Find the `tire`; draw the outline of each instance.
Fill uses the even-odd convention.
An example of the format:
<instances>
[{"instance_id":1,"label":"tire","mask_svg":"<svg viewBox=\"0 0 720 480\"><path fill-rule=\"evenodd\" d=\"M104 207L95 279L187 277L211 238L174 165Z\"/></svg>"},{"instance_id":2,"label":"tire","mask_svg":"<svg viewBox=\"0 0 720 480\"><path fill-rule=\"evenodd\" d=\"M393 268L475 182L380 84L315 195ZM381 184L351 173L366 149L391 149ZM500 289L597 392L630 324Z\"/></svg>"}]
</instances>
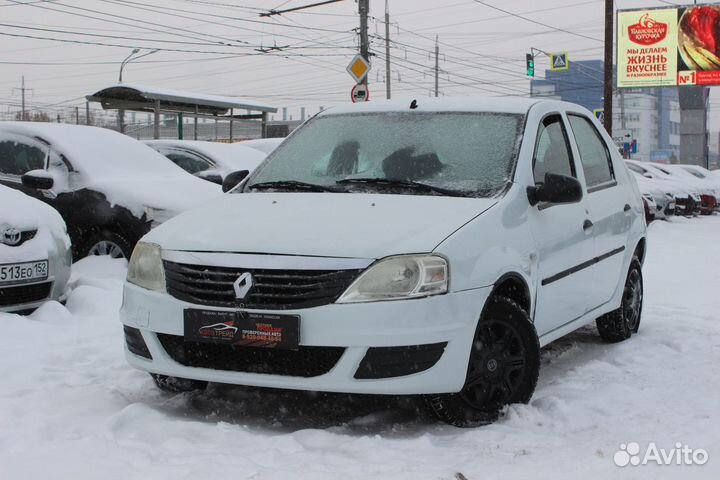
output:
<instances>
[{"instance_id":1,"label":"tire","mask_svg":"<svg viewBox=\"0 0 720 480\"><path fill-rule=\"evenodd\" d=\"M181 378L151 373L151 375L156 386L162 391L170 393L183 393L197 391L202 391L207 388L208 382Z\"/></svg>"},{"instance_id":2,"label":"tire","mask_svg":"<svg viewBox=\"0 0 720 480\"><path fill-rule=\"evenodd\" d=\"M621 307L600 317L596 321L597 327L600 337L607 342L617 342L625 340L631 337L633 333L637 333L640 325L643 297L643 284L641 264L637 257L633 257L630 266L624 287Z\"/></svg>"},{"instance_id":3,"label":"tire","mask_svg":"<svg viewBox=\"0 0 720 480\"><path fill-rule=\"evenodd\" d=\"M540 349L537 333L528 315L515 301L502 297L492 297L488 301L478 325L470 356L465 384L459 393L428 395L424 398L430 410L439 420L458 427L475 427L496 421L504 405L515 403L527 403L533 395L538 380L540 361Z\"/></svg>"},{"instance_id":4,"label":"tire","mask_svg":"<svg viewBox=\"0 0 720 480\"><path fill-rule=\"evenodd\" d=\"M109 255L113 258L124 258L129 260L133 247L130 241L122 235L109 230L100 230L89 235L85 241L80 256L83 257L97 255Z\"/></svg>"}]
</instances>

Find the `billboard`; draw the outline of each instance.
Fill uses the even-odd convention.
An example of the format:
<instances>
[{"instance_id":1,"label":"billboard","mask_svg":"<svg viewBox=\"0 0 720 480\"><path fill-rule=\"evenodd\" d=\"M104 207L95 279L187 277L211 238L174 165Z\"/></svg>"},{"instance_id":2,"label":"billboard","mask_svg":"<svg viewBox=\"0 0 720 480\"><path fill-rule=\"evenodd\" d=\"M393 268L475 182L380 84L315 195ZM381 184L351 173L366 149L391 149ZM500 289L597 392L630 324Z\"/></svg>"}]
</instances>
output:
<instances>
[{"instance_id":1,"label":"billboard","mask_svg":"<svg viewBox=\"0 0 720 480\"><path fill-rule=\"evenodd\" d=\"M720 4L669 8L659 8L639 10L620 10L617 15L617 87L622 88L631 88L694 85L720 85Z\"/></svg>"}]
</instances>

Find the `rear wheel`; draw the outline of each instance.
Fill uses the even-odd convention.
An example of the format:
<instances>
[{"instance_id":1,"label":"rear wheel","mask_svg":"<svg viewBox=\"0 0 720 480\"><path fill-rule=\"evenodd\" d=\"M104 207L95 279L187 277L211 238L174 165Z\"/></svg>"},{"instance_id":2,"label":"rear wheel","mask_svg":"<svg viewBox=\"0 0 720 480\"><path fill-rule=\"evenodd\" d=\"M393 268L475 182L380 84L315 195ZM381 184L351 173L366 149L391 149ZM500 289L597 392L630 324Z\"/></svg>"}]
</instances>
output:
<instances>
[{"instance_id":1,"label":"rear wheel","mask_svg":"<svg viewBox=\"0 0 720 480\"><path fill-rule=\"evenodd\" d=\"M618 342L626 339L638 331L641 318L643 298L643 285L641 265L638 258L634 256L630 266L624 287L621 307L614 311L608 313L597 319L596 324L601 338L609 342Z\"/></svg>"},{"instance_id":2,"label":"rear wheel","mask_svg":"<svg viewBox=\"0 0 720 480\"><path fill-rule=\"evenodd\" d=\"M503 406L514 403L528 403L533 393L538 379L540 360L540 349L537 334L526 312L515 302L503 297L494 297L489 300L478 326L470 356L465 384L459 393L431 395L425 397L430 409L437 418L447 423L460 427L473 427L493 422L497 419Z\"/></svg>"},{"instance_id":3,"label":"rear wheel","mask_svg":"<svg viewBox=\"0 0 720 480\"><path fill-rule=\"evenodd\" d=\"M151 373L151 377L153 378L154 382L159 389L169 393L181 393L204 390L207 388L208 382L169 376Z\"/></svg>"}]
</instances>

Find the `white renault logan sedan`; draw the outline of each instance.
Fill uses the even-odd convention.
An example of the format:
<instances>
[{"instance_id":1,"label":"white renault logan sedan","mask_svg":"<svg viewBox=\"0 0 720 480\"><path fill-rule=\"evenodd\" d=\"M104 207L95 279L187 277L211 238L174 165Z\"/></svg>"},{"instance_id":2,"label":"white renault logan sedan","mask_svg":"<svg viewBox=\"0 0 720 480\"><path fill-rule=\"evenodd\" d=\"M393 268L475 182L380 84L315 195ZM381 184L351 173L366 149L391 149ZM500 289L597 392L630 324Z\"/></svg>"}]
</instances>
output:
<instances>
[{"instance_id":1,"label":"white renault logan sedan","mask_svg":"<svg viewBox=\"0 0 720 480\"><path fill-rule=\"evenodd\" d=\"M159 387L171 390L197 388L212 382L319 391L383 394L422 394L438 418L461 427L492 421L505 404L529 401L538 379L539 348L596 319L600 336L609 341L622 341L638 330L643 296L642 272L646 233L641 196L611 140L590 112L574 104L537 99L465 99L376 102L330 109L311 119L293 134L252 174L225 196L171 220L144 236L131 257L121 315L129 364L151 373Z\"/></svg>"}]
</instances>

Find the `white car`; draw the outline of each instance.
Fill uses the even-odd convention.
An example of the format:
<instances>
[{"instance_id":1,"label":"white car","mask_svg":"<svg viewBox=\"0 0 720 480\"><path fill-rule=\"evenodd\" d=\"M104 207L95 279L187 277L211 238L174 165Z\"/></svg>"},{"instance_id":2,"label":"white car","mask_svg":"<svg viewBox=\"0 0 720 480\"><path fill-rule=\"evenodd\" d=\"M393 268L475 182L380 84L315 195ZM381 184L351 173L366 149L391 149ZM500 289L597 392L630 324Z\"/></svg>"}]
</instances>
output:
<instances>
[{"instance_id":1,"label":"white car","mask_svg":"<svg viewBox=\"0 0 720 480\"><path fill-rule=\"evenodd\" d=\"M203 141L169 140L150 140L145 143L169 159L178 166L190 173L204 179L220 184L228 174L236 171L245 170L252 172L265 158L267 154L256 149L237 143L226 143Z\"/></svg>"},{"instance_id":2,"label":"white car","mask_svg":"<svg viewBox=\"0 0 720 480\"><path fill-rule=\"evenodd\" d=\"M58 213L51 207L18 191L0 185L0 312L28 313L48 300L65 301L67 294L67 284L70 274L72 259L70 240L67 234L64 222Z\"/></svg>"},{"instance_id":3,"label":"white car","mask_svg":"<svg viewBox=\"0 0 720 480\"><path fill-rule=\"evenodd\" d=\"M644 198L648 200L652 200L651 204L654 204L656 209L654 218L662 219L666 219L674 215L676 210L675 195L662 189L663 185L658 185L658 182L651 180L636 172L631 170L631 172L637 183L640 191Z\"/></svg>"},{"instance_id":4,"label":"white car","mask_svg":"<svg viewBox=\"0 0 720 480\"><path fill-rule=\"evenodd\" d=\"M160 388L172 389L202 387L205 381L303 390L382 394L423 394L438 418L455 425L475 425L493 420L504 404L529 401L538 379L541 347L595 320L601 336L608 341L623 341L639 329L643 294L641 265L645 256L646 229L641 193L609 137L590 112L575 104L535 99L425 99L369 103L328 109L301 126L242 184L223 197L170 220L141 239L130 260L121 316L126 336L126 356L130 364L152 374Z\"/></svg>"}]
</instances>

